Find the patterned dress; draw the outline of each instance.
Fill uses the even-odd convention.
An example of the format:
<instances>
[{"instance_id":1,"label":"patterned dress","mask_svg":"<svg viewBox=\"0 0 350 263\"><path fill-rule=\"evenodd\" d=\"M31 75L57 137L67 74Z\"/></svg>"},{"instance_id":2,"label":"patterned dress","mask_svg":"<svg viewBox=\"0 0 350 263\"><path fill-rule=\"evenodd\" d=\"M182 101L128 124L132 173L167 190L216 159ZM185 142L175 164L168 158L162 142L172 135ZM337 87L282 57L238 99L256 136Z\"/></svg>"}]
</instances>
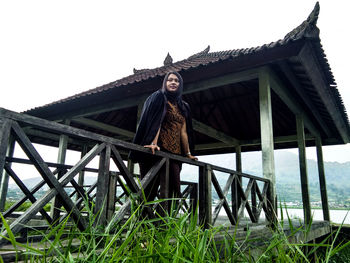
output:
<instances>
[{"instance_id":1,"label":"patterned dress","mask_svg":"<svg viewBox=\"0 0 350 263\"><path fill-rule=\"evenodd\" d=\"M164 118L163 122L161 126L159 137L159 144L162 149L175 154L181 154L181 129L185 122L185 118L181 113L177 105L172 104L168 100L167 107L167 111Z\"/></svg>"}]
</instances>

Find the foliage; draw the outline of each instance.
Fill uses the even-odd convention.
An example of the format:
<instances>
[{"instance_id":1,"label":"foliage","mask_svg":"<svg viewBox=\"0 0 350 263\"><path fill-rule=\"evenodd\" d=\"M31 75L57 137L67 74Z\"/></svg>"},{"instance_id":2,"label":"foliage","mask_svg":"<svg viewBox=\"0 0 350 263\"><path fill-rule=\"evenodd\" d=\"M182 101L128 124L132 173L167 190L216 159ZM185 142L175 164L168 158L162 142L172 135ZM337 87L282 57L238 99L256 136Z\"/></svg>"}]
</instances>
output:
<instances>
[{"instance_id":1,"label":"foliage","mask_svg":"<svg viewBox=\"0 0 350 263\"><path fill-rule=\"evenodd\" d=\"M333 258L339 257L339 250L348 249L349 242L335 243L338 233L332 241L329 236L317 244L293 243L293 238L296 232L301 232L307 235L310 225L295 228L287 213L287 221L282 219L280 224L275 227L272 238L268 240L252 238L249 228L246 237L242 239L236 238L237 228L232 232L223 227L214 227L206 230L198 224L198 214L178 214L175 208L171 214L151 219L144 216L140 206L134 204L131 214L125 222L115 222L114 218L105 226L98 225L99 215L92 212L93 208L89 210L88 225L85 231L79 231L76 225L70 225L68 217L57 225L52 227L48 233L40 233L45 237L40 246L46 249L42 250L28 244L22 244L17 242L9 227L4 219L2 233L6 230L8 235L2 237L10 241L15 248L25 248L21 258L25 262L172 262L297 262L334 262ZM284 221L288 223L291 231L287 236L283 230ZM152 202L145 205L153 205L158 202ZM315 253L317 258L312 258ZM220 235L221 239L215 238Z\"/></svg>"}]
</instances>

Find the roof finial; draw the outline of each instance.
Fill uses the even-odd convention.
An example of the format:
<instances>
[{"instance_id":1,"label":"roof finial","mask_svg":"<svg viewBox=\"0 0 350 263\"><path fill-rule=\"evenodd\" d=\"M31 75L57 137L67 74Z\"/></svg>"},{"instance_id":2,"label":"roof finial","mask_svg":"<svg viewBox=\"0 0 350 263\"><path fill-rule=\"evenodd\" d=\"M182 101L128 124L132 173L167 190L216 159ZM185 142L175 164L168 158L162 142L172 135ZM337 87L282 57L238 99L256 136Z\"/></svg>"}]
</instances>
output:
<instances>
[{"instance_id":1,"label":"roof finial","mask_svg":"<svg viewBox=\"0 0 350 263\"><path fill-rule=\"evenodd\" d=\"M295 40L303 37L310 38L314 38L319 36L319 30L317 27L317 22L320 9L319 1L318 3L317 1L314 8L306 20L300 25L285 36L284 40L293 39Z\"/></svg>"},{"instance_id":2,"label":"roof finial","mask_svg":"<svg viewBox=\"0 0 350 263\"><path fill-rule=\"evenodd\" d=\"M164 66L168 66L172 64L173 62L173 60L169 53L169 51L164 61Z\"/></svg>"},{"instance_id":3,"label":"roof finial","mask_svg":"<svg viewBox=\"0 0 350 263\"><path fill-rule=\"evenodd\" d=\"M202 51L193 55L187 58L190 59L191 59L207 55L209 53L210 49L210 45L208 45L207 48L206 48Z\"/></svg>"}]
</instances>

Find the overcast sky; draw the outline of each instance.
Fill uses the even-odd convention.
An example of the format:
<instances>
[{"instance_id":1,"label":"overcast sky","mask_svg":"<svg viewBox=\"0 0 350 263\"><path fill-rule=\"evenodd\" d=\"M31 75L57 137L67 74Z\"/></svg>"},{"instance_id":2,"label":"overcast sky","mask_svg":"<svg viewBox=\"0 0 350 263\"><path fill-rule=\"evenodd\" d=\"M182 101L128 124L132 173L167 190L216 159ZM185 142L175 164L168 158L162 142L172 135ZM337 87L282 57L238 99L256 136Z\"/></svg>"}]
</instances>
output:
<instances>
[{"instance_id":1,"label":"overcast sky","mask_svg":"<svg viewBox=\"0 0 350 263\"><path fill-rule=\"evenodd\" d=\"M308 17L316 2L310 0L278 1L141 1L111 1L65 0L57 1L39 0L0 1L0 67L1 107L16 111L21 111L37 107L116 80L131 74L133 69L151 68L161 66L168 51L175 61L181 60L210 46L212 51L216 51L257 46L281 39ZM349 41L349 1L331 1L321 0L318 26L321 32L321 40L347 110L350 110L349 66L350 56L348 51ZM324 157L326 161L350 162L350 144L344 146L324 147ZM314 148L308 151L308 158L314 158Z\"/></svg>"}]
</instances>

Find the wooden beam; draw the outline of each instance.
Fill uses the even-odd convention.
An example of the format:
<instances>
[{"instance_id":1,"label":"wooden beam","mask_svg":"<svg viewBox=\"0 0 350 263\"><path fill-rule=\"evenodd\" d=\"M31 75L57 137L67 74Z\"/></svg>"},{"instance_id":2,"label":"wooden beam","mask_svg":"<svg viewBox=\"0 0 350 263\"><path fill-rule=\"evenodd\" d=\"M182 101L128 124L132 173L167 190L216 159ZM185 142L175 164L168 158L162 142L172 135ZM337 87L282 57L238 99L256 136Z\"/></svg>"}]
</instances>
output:
<instances>
[{"instance_id":1,"label":"wooden beam","mask_svg":"<svg viewBox=\"0 0 350 263\"><path fill-rule=\"evenodd\" d=\"M318 165L319 180L320 184L320 189L322 205L323 213L323 217L325 221L330 221L330 215L328 203L327 189L326 185L326 181L324 165L323 159L322 144L321 138L317 137L316 140L317 161Z\"/></svg>"},{"instance_id":2,"label":"wooden beam","mask_svg":"<svg viewBox=\"0 0 350 263\"><path fill-rule=\"evenodd\" d=\"M275 191L276 183L275 175L274 156L273 128L272 114L271 97L271 76L267 70L261 70L259 76L259 95L260 117L261 141L262 156L262 160L263 176L271 181L272 187L271 192L273 200L275 199L276 195L276 189Z\"/></svg>"},{"instance_id":3,"label":"wooden beam","mask_svg":"<svg viewBox=\"0 0 350 263\"><path fill-rule=\"evenodd\" d=\"M266 67L265 67L260 70L265 71L266 71L266 74L269 74L270 78L271 87L273 90L281 99L295 115L300 115L303 117L306 128L309 130L312 135L316 136L320 136L318 129L316 128L302 107L297 100L287 88L274 72L270 68Z\"/></svg>"},{"instance_id":4,"label":"wooden beam","mask_svg":"<svg viewBox=\"0 0 350 263\"><path fill-rule=\"evenodd\" d=\"M274 137L273 142L274 140L274 144L282 143L295 142L298 140L296 135L292 135L288 136L284 136ZM241 146L249 146L260 145L261 143L261 139L257 139L253 140L241 140L240 143ZM305 136L305 140L314 140L315 138L314 136L310 134L306 134Z\"/></svg>"},{"instance_id":5,"label":"wooden beam","mask_svg":"<svg viewBox=\"0 0 350 263\"><path fill-rule=\"evenodd\" d=\"M279 63L278 63L283 72L287 78L292 84L294 88L307 106L308 106L313 115L318 122L320 126L328 137L331 137L331 133L327 125L326 125L319 112L316 108L314 104L306 93L305 90L299 82L294 74L288 66L286 62L281 62Z\"/></svg>"},{"instance_id":6,"label":"wooden beam","mask_svg":"<svg viewBox=\"0 0 350 263\"><path fill-rule=\"evenodd\" d=\"M8 150L10 136L11 128L11 122L10 120L5 118L1 118L2 113L0 116L0 178L1 180L0 181L2 181L1 177L2 177L4 169L6 154Z\"/></svg>"},{"instance_id":7,"label":"wooden beam","mask_svg":"<svg viewBox=\"0 0 350 263\"><path fill-rule=\"evenodd\" d=\"M302 116L297 114L296 118L297 130L298 141L299 155L300 174L301 186L302 196L304 215L304 222L305 224L309 224L311 219L311 206L310 201L308 184L307 167L306 151L305 146L304 125Z\"/></svg>"},{"instance_id":8,"label":"wooden beam","mask_svg":"<svg viewBox=\"0 0 350 263\"><path fill-rule=\"evenodd\" d=\"M225 143L226 144L233 146L239 145L239 141L236 139L228 135L209 126L194 119L192 119L193 129L196 131L218 140Z\"/></svg>"},{"instance_id":9,"label":"wooden beam","mask_svg":"<svg viewBox=\"0 0 350 263\"><path fill-rule=\"evenodd\" d=\"M213 78L200 81L193 83L189 83L184 85L184 90L183 94L188 94L212 88L231 84L250 80L259 78L258 77L258 70L256 69L251 69L243 71L232 73Z\"/></svg>"},{"instance_id":10,"label":"wooden beam","mask_svg":"<svg viewBox=\"0 0 350 263\"><path fill-rule=\"evenodd\" d=\"M300 52L298 57L300 61L306 70L311 81L315 87L320 97L331 117L339 133L344 144L349 143L350 141L348 130L348 125L344 119L335 100L334 96L331 92L329 85L324 75L323 70L319 63L315 53L310 44L306 43Z\"/></svg>"},{"instance_id":11,"label":"wooden beam","mask_svg":"<svg viewBox=\"0 0 350 263\"><path fill-rule=\"evenodd\" d=\"M86 118L81 118L76 118L72 119L72 123L73 122L85 125L86 126L96 128L102 130L119 135L125 136L128 139L130 139L134 137L135 133L124 129L119 128L115 126L109 125L101 122Z\"/></svg>"}]
</instances>

